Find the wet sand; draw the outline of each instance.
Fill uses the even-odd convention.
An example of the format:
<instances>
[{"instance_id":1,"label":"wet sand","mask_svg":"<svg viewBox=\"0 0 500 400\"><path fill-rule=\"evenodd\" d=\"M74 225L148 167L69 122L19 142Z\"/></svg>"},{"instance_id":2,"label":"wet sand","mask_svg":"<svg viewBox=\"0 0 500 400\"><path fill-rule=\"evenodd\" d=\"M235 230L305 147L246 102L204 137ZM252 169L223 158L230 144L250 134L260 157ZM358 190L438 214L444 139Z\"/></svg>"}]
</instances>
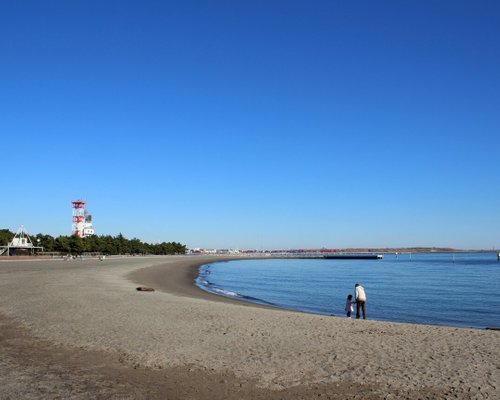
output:
<instances>
[{"instance_id":1,"label":"wet sand","mask_svg":"<svg viewBox=\"0 0 500 400\"><path fill-rule=\"evenodd\" d=\"M245 304L206 293L192 285L199 264L218 258L179 257L135 257L98 260L0 262L0 398L106 398L231 399L307 399L315 397L337 399L500 398L500 332L494 331L351 320L292 312ZM155 287L156 292L136 292L137 285Z\"/></svg>"}]
</instances>

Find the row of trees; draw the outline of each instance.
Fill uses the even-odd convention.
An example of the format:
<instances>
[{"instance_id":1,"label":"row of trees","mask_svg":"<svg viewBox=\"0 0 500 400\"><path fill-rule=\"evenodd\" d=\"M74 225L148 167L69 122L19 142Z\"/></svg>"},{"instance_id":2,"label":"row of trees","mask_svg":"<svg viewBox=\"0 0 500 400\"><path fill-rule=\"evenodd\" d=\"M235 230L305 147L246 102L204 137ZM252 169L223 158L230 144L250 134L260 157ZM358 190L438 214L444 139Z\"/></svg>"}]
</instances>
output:
<instances>
[{"instance_id":1,"label":"row of trees","mask_svg":"<svg viewBox=\"0 0 500 400\"><path fill-rule=\"evenodd\" d=\"M180 243L174 242L166 242L154 244L143 242L137 238L127 239L121 234L115 236L107 235L95 236L90 236L83 238L72 236L60 236L55 238L50 235L40 234L30 236L31 240L35 246L42 246L45 252L58 252L66 254L70 253L76 255L90 252L110 255L119 254L153 254L157 255L178 254L184 254L186 251L186 246ZM5 246L13 239L14 233L7 229L0 229L0 245Z\"/></svg>"}]
</instances>

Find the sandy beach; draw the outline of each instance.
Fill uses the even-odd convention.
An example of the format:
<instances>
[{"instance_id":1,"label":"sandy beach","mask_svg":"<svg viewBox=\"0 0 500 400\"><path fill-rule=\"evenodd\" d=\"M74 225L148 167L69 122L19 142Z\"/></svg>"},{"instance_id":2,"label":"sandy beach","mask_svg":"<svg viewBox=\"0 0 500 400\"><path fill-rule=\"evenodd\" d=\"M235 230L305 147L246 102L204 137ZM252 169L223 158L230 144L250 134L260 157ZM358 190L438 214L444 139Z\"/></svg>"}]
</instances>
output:
<instances>
[{"instance_id":1,"label":"sandy beach","mask_svg":"<svg viewBox=\"0 0 500 400\"><path fill-rule=\"evenodd\" d=\"M293 312L247 304L206 293L192 285L198 266L221 257L166 256L162 257L117 257L99 261L94 259L67 261L39 260L0 261L0 399L34 398L255 399L449 399L500 399L500 332L484 330L355 320ZM140 285L156 288L155 292L141 292L134 290Z\"/></svg>"}]
</instances>

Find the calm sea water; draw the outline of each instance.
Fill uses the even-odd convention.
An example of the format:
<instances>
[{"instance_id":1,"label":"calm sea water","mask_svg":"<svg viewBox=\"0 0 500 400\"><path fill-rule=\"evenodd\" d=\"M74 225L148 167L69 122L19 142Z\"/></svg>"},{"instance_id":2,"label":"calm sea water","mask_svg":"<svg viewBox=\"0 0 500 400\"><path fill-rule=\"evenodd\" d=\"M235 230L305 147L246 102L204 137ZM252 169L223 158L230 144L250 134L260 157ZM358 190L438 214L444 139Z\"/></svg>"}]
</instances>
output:
<instances>
[{"instance_id":1,"label":"calm sea water","mask_svg":"<svg viewBox=\"0 0 500 400\"><path fill-rule=\"evenodd\" d=\"M369 319L479 328L500 327L500 266L495 253L447 253L443 254L415 254L385 255L383 260L276 259L242 260L214 263L202 266L196 284L204 290L241 300L318 314L343 316L346 296L354 293L354 285L357 281L364 286L367 294L367 315Z\"/></svg>"}]
</instances>

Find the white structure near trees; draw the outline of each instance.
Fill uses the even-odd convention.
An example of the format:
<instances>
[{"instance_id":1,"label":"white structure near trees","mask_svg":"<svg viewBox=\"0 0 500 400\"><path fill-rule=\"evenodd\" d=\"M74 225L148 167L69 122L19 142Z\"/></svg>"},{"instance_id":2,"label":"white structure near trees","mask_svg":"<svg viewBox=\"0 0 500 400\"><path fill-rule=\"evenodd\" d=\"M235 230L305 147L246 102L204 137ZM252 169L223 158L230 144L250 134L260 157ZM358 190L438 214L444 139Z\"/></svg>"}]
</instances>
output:
<instances>
[{"instance_id":1,"label":"white structure near trees","mask_svg":"<svg viewBox=\"0 0 500 400\"><path fill-rule=\"evenodd\" d=\"M43 251L43 247L39 246L35 246L32 242L30 237L23 225L19 229L13 238L10 243L6 246L2 246L0 251L0 255L10 256L15 255L34 255L39 251Z\"/></svg>"}]
</instances>

